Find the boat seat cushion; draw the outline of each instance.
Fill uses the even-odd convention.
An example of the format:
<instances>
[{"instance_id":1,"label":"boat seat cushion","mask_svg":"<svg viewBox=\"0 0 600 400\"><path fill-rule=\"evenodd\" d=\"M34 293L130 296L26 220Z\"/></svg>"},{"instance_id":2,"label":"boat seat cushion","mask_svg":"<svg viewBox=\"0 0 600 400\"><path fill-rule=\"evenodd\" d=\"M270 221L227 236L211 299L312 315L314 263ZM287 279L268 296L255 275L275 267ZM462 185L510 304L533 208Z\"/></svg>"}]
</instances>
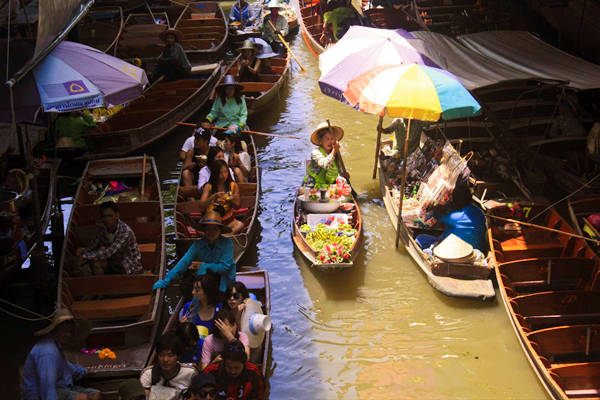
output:
<instances>
[{"instance_id":1,"label":"boat seat cushion","mask_svg":"<svg viewBox=\"0 0 600 400\"><path fill-rule=\"evenodd\" d=\"M132 318L141 316L147 312L152 298L151 294L145 295L128 297L111 299L80 301L74 301L71 305L71 310L76 318L80 318L89 320L122 319Z\"/></svg>"}]
</instances>

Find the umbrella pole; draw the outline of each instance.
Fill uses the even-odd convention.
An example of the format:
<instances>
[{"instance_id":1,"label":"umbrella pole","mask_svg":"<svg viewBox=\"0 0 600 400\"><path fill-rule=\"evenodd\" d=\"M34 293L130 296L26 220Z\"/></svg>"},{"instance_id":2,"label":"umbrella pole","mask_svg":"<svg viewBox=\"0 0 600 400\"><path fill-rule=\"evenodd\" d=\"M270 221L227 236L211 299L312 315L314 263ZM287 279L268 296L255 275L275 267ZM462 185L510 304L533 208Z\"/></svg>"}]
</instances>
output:
<instances>
[{"instance_id":1,"label":"umbrella pole","mask_svg":"<svg viewBox=\"0 0 600 400\"><path fill-rule=\"evenodd\" d=\"M31 141L30 141L28 128L25 124L23 139L25 152L26 168L27 172L32 175L31 182L34 221L41 221L40 199L38 189L38 172L35 168L33 162L33 157ZM43 234L40 222L35 224L35 234L37 246L37 250L44 250Z\"/></svg>"},{"instance_id":2,"label":"umbrella pole","mask_svg":"<svg viewBox=\"0 0 600 400\"><path fill-rule=\"evenodd\" d=\"M402 219L403 201L405 188L406 184L407 154L408 141L410 133L410 125L411 121L409 118L408 122L405 137L403 153L403 167L401 185L400 199L398 215L397 224L395 243L395 246L397 249L399 241Z\"/></svg>"},{"instance_id":3,"label":"umbrella pole","mask_svg":"<svg viewBox=\"0 0 600 400\"><path fill-rule=\"evenodd\" d=\"M378 128L377 139L375 155L375 159L372 178L375 179L377 175L377 171L379 155L381 138L381 129L379 129L379 126L381 126L383 122L383 116L380 116Z\"/></svg>"}]
</instances>

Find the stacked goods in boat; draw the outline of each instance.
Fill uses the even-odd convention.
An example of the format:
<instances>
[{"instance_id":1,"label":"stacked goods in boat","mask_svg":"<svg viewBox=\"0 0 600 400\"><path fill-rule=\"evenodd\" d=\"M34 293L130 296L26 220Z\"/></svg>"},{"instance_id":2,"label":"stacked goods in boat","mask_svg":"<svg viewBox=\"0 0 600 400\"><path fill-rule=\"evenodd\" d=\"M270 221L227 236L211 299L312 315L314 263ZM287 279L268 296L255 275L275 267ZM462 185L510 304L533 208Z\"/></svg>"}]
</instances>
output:
<instances>
[{"instance_id":1,"label":"stacked goods in boat","mask_svg":"<svg viewBox=\"0 0 600 400\"><path fill-rule=\"evenodd\" d=\"M514 203L493 208L489 212L489 239L501 298L515 333L530 363L546 390L554 399L583 398L598 398L600 394L600 369L599 365L600 345L600 262L596 254L554 209L535 204L520 204Z\"/></svg>"}]
</instances>

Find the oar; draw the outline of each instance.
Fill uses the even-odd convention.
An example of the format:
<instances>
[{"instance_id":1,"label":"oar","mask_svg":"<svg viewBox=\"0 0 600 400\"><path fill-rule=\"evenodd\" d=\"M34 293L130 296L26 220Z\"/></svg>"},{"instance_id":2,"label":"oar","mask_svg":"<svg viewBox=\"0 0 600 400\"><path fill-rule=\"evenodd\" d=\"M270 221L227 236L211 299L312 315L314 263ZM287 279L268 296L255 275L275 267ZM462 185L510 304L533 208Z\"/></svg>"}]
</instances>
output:
<instances>
[{"instance_id":1,"label":"oar","mask_svg":"<svg viewBox=\"0 0 600 400\"><path fill-rule=\"evenodd\" d=\"M336 152L336 158L339 163L341 168L343 172L347 174L347 170L345 166L344 162L339 152L340 151ZM327 123L329 132L332 138L335 138L329 119L326 120ZM348 183L349 184L351 188L351 192L352 196L356 198L357 194L351 184L349 179L347 179Z\"/></svg>"},{"instance_id":2,"label":"oar","mask_svg":"<svg viewBox=\"0 0 600 400\"><path fill-rule=\"evenodd\" d=\"M484 214L488 217L508 222L531 227L564 235L600 244L600 241L595 239L590 238L580 235L551 228L541 225L534 224L526 222L508 218L501 217L489 214Z\"/></svg>"},{"instance_id":3,"label":"oar","mask_svg":"<svg viewBox=\"0 0 600 400\"><path fill-rule=\"evenodd\" d=\"M144 152L142 164L142 172L141 191L141 200L144 201L145 186L146 174L146 168L147 156Z\"/></svg>"},{"instance_id":4,"label":"oar","mask_svg":"<svg viewBox=\"0 0 600 400\"><path fill-rule=\"evenodd\" d=\"M287 43L282 36L283 35L277 34L278 37L290 53L294 59L301 68L304 73L306 70L300 62L292 51ZM277 32L277 30L269 18L267 21L275 32Z\"/></svg>"},{"instance_id":5,"label":"oar","mask_svg":"<svg viewBox=\"0 0 600 400\"><path fill-rule=\"evenodd\" d=\"M294 136L277 134L260 132L256 131L243 130L240 132L248 134L266 136L284 138L295 139L299 139L299 137ZM191 123L181 122L181 121L176 123L177 125L184 126L189 126L196 127L199 125L192 123ZM228 128L223 127L211 126L211 129L221 130L222 131L226 131Z\"/></svg>"}]
</instances>

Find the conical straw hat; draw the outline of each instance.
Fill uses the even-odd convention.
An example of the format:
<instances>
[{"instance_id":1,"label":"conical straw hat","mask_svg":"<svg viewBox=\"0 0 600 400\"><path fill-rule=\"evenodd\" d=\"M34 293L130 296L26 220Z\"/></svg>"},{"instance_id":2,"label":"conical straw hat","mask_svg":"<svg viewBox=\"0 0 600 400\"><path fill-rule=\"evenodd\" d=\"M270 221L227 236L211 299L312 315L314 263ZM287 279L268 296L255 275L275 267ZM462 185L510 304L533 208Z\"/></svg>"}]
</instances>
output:
<instances>
[{"instance_id":1,"label":"conical straw hat","mask_svg":"<svg viewBox=\"0 0 600 400\"><path fill-rule=\"evenodd\" d=\"M433 254L440 259L451 261L457 261L469 258L473 253L473 246L463 240L454 234L451 234L447 237L433 249Z\"/></svg>"}]
</instances>

